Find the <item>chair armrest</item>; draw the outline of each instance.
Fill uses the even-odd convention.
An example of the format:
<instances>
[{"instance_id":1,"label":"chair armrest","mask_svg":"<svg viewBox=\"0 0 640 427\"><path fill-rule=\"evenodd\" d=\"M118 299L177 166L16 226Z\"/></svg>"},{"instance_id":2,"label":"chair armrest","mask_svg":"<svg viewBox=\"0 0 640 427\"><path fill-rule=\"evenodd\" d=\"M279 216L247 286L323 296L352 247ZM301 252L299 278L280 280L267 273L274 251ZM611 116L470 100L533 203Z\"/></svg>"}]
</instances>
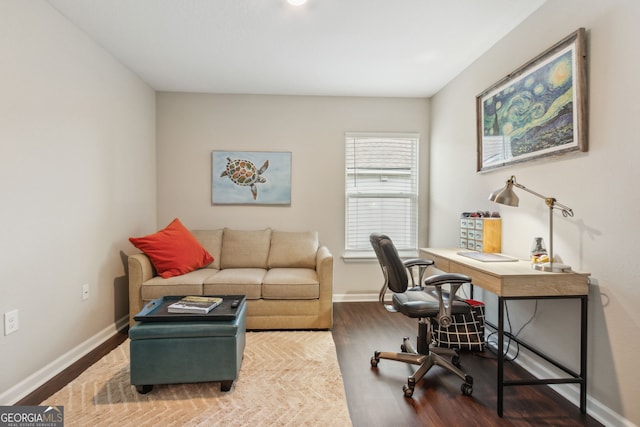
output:
<instances>
[{"instance_id":1,"label":"chair armrest","mask_svg":"<svg viewBox=\"0 0 640 427\"><path fill-rule=\"evenodd\" d=\"M441 274L433 275L424 280L424 286L440 286L448 283L453 284L460 284L471 283L472 281L470 277L466 275L455 273L445 273Z\"/></svg>"},{"instance_id":2,"label":"chair armrest","mask_svg":"<svg viewBox=\"0 0 640 427\"><path fill-rule=\"evenodd\" d=\"M419 258L411 258L413 259L408 259L403 262L406 268L407 267L408 268L416 266L429 266L434 264L434 261L429 259Z\"/></svg>"},{"instance_id":3,"label":"chair armrest","mask_svg":"<svg viewBox=\"0 0 640 427\"><path fill-rule=\"evenodd\" d=\"M454 305L456 302L460 303L456 294L459 288L466 283L472 284L471 277L462 274L452 273L445 273L431 276L424 280L424 286L427 287L432 286L436 288L437 299L439 303L439 312L436 318L438 322L441 326L448 327L452 321L452 312ZM442 289L445 284L450 284L450 289L448 293L448 297L445 296L446 291Z\"/></svg>"},{"instance_id":4,"label":"chair armrest","mask_svg":"<svg viewBox=\"0 0 640 427\"><path fill-rule=\"evenodd\" d=\"M141 292L141 287L142 283L154 277L156 273L150 260L146 255L141 253L137 254L131 255L128 258L129 294L129 303L130 327L135 322L133 318L137 313L141 311L143 306Z\"/></svg>"},{"instance_id":5,"label":"chair armrest","mask_svg":"<svg viewBox=\"0 0 640 427\"><path fill-rule=\"evenodd\" d=\"M412 287L416 287L416 282L414 277L413 270L414 267L418 267L419 272L418 275L418 286L422 286L423 277L427 268L428 267L434 264L433 260L421 258L414 258L403 261L404 266L406 267L409 273L411 281Z\"/></svg>"}]
</instances>

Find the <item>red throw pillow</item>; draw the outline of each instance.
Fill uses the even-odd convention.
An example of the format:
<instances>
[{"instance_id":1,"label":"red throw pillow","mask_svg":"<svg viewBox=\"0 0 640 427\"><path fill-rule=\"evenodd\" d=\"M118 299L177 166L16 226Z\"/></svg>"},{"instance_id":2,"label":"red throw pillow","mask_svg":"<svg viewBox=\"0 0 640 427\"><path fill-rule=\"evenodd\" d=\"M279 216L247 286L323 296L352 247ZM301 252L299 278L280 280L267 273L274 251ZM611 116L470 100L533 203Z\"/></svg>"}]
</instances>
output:
<instances>
[{"instance_id":1,"label":"red throw pillow","mask_svg":"<svg viewBox=\"0 0 640 427\"><path fill-rule=\"evenodd\" d=\"M211 263L214 259L189 231L183 225L176 217L166 228L148 236L140 237L129 237L131 243L149 257L158 274L163 278L167 278L187 273L203 267Z\"/></svg>"}]
</instances>

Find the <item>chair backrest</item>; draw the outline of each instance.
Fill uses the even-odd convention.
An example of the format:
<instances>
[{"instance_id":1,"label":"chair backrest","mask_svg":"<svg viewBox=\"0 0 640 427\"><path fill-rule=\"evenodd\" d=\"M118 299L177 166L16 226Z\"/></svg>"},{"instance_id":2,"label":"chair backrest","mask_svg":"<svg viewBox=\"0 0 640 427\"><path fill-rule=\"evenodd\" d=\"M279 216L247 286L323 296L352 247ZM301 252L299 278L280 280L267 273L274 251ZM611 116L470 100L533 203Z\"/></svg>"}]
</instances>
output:
<instances>
[{"instance_id":1,"label":"chair backrest","mask_svg":"<svg viewBox=\"0 0 640 427\"><path fill-rule=\"evenodd\" d=\"M408 287L408 276L406 268L400 258L395 246L391 240L387 235L374 233L370 235L370 242L375 252L385 276L386 281L385 285L394 293L404 293Z\"/></svg>"}]
</instances>

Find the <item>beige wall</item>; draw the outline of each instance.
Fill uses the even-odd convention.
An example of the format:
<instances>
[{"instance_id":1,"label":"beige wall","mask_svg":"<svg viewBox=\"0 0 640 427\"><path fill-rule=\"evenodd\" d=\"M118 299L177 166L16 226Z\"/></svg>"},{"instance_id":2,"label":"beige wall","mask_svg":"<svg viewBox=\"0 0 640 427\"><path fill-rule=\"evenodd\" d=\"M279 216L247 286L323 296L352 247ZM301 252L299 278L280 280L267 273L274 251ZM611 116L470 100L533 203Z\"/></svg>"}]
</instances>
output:
<instances>
[{"instance_id":1,"label":"beige wall","mask_svg":"<svg viewBox=\"0 0 640 427\"><path fill-rule=\"evenodd\" d=\"M429 101L424 99L216 95L173 93L159 93L157 97L158 179L158 226L164 226L175 217L180 217L188 227L257 229L267 227L285 230L317 230L322 242L330 248L335 257L335 293L347 298L363 293L376 293L382 284L378 263L344 263L342 259L344 244L344 133L350 131L395 132L417 132L421 134L421 214L426 213ZM292 201L290 207L230 206L213 206L211 202L211 154L212 150L292 151ZM421 218L421 239L426 244L426 218Z\"/></svg>"},{"instance_id":2,"label":"beige wall","mask_svg":"<svg viewBox=\"0 0 640 427\"><path fill-rule=\"evenodd\" d=\"M155 93L43 1L2 0L0 5L0 193L2 200L0 211L1 234L0 242L0 313L19 309L19 331L7 336L0 332L0 404L10 404L85 351L82 346L96 337L94 345L114 332L116 321L128 315L128 298L124 262L121 252L131 251L127 236L155 229ZM90 284L90 299L81 301L81 286Z\"/></svg>"},{"instance_id":3,"label":"beige wall","mask_svg":"<svg viewBox=\"0 0 640 427\"><path fill-rule=\"evenodd\" d=\"M503 217L503 251L526 258L533 236L547 236L547 211L543 201L521 191L519 208L504 207L487 202L488 193L502 186L510 175L515 174L519 182L544 194L554 196L575 210L575 218L564 219L559 213L555 217L555 251L574 269L592 274L589 315L589 411L607 414L607 407L635 424L640 424L640 408L637 404L640 382L637 372L637 359L640 352L640 293L638 289L640 265L637 261L636 224L640 211L640 199L635 188L638 176L637 161L640 156L640 107L636 99L640 89L640 49L636 26L640 19L640 3L635 0L610 1L592 0L553 0L548 2L432 99L431 195L429 216L430 246L456 245L457 213L466 210L499 210ZM475 96L494 83L579 27L586 27L588 37L590 109L589 125L590 145L588 153L524 164L482 174L476 174ZM577 370L578 308L576 302L539 303L537 315L521 335L541 346ZM533 303L509 303L513 330L518 330L534 311ZM622 420L611 414L608 425L621 425Z\"/></svg>"}]
</instances>

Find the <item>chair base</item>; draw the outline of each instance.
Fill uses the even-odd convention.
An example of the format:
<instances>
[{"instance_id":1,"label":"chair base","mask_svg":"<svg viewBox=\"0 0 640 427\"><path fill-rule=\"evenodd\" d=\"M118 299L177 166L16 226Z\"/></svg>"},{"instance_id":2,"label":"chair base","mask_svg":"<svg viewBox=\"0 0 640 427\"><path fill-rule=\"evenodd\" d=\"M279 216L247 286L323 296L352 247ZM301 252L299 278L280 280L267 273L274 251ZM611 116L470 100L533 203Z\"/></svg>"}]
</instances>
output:
<instances>
[{"instance_id":1,"label":"chair base","mask_svg":"<svg viewBox=\"0 0 640 427\"><path fill-rule=\"evenodd\" d=\"M451 348L438 347L438 346L432 344L428 346L428 349L426 349L421 345L419 345L417 350L412 346L411 342L408 337L403 337L403 343L401 346L401 351L405 353L418 354L422 354L427 355L430 353L434 353L443 357L449 357L452 363L455 367L460 368L460 358L458 350ZM420 342L420 336L417 337L419 344Z\"/></svg>"},{"instance_id":2,"label":"chair base","mask_svg":"<svg viewBox=\"0 0 640 427\"><path fill-rule=\"evenodd\" d=\"M419 366L412 376L408 377L407 382L403 387L404 397L411 398L413 395L416 383L420 381L433 365L439 366L454 374L464 381L461 387L461 392L468 396L472 394L473 388L473 378L462 371L455 365L459 365L459 356L455 350L442 348L435 348L425 354L421 354L416 351L412 345L408 337L404 337L401 347L402 352L385 352L375 351L374 355L371 359L371 366L376 367L381 359L392 360ZM443 355L452 356L452 363L445 359Z\"/></svg>"}]
</instances>

